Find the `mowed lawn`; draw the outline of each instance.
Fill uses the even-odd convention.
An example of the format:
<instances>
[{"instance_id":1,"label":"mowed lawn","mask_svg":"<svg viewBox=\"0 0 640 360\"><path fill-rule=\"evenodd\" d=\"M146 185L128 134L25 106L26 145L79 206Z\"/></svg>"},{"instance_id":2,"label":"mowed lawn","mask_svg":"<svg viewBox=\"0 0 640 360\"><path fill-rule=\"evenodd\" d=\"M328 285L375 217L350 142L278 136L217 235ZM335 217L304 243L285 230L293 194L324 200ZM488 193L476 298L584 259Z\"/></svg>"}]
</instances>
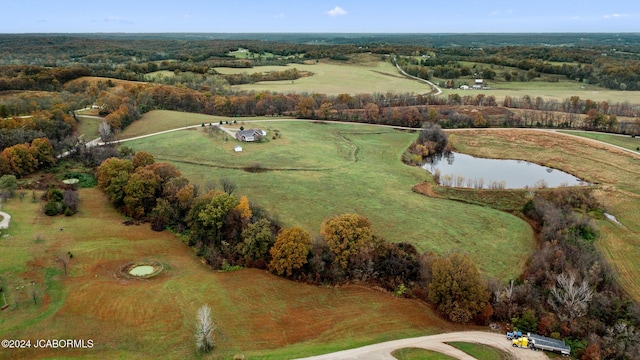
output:
<instances>
[{"instance_id":1,"label":"mowed lawn","mask_svg":"<svg viewBox=\"0 0 640 360\"><path fill-rule=\"evenodd\" d=\"M640 300L640 224L640 156L586 139L548 131L488 130L456 131L454 144L459 151L482 157L517 159L532 161L546 166L563 170L597 185L595 193L598 199L606 208L607 212L615 216L623 225L615 224L603 218L598 221L600 235L597 245L612 266L621 286L638 301Z\"/></svg>"},{"instance_id":2,"label":"mowed lawn","mask_svg":"<svg viewBox=\"0 0 640 360\"><path fill-rule=\"evenodd\" d=\"M285 66L262 66L249 69L227 68L215 68L219 72L224 74L245 73L250 74L256 72L281 71L288 69L295 68L299 70L312 72L313 76L303 77L295 80L269 81L233 86L234 89L261 91L275 91L285 93L317 93L335 95L346 93L351 94L380 92L407 93L421 94L430 92L431 88L426 84L402 76L394 65L387 61L378 60L359 63L320 62L315 64L292 64Z\"/></svg>"},{"instance_id":3,"label":"mowed lawn","mask_svg":"<svg viewBox=\"0 0 640 360\"><path fill-rule=\"evenodd\" d=\"M203 359L229 359L241 352L251 359L286 359L328 352L388 340L461 329L437 318L426 304L416 300L403 299L361 286L323 287L295 283L260 270L248 269L228 273L214 272L201 262L186 245L169 233L151 231L148 224L125 226L123 217L112 208L102 193L96 189L80 190L80 212L72 217L47 217L41 213L41 203L32 203L28 197L22 202L15 198L5 203L3 209L13 215L9 230L3 230L0 240L0 278L10 307L0 313L0 339L63 339L92 340L94 345L91 349L0 349L0 359L73 358L100 359ZM193 333L196 311L203 304L209 305L218 328L215 332L217 348L211 355L201 356L195 351ZM151 260L161 262L165 270L159 275L149 280L130 280L117 276L118 269L130 261ZM68 275L64 274L62 265L55 259L72 252ZM37 290L37 305L32 302L31 289Z\"/></svg>"},{"instance_id":4,"label":"mowed lawn","mask_svg":"<svg viewBox=\"0 0 640 360\"><path fill-rule=\"evenodd\" d=\"M244 126L260 127L268 131L269 136L278 130L282 137L262 143L243 143L243 152L233 152L233 146L240 144L234 140L224 141L221 136L210 136L200 128L151 137L124 143L137 151L147 151L156 155L157 159L174 163L185 176L204 187L208 182L216 182L222 177L230 179L237 184L236 194L244 195L279 218L285 227L301 226L314 236L318 234L323 220L342 213L355 213L368 217L373 225L374 232L389 241L413 243L420 251L433 251L442 255L455 251L470 255L484 273L505 280L517 276L535 245L532 231L526 222L512 215L485 207L473 206L451 201L426 197L413 192L413 186L430 178L429 174L420 168L407 166L401 162L401 154L417 136L416 132L408 132L362 124L315 123L301 120L252 122L246 120ZM258 173L244 171L251 166L268 170Z\"/></svg>"}]
</instances>

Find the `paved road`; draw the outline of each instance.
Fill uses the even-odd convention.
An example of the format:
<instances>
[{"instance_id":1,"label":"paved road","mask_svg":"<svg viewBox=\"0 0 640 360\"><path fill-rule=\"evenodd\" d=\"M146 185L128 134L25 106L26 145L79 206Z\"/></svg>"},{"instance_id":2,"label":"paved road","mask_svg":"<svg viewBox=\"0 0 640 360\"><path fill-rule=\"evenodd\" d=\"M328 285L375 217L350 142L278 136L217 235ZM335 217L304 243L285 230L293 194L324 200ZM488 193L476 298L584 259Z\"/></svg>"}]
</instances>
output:
<instances>
[{"instance_id":1,"label":"paved road","mask_svg":"<svg viewBox=\"0 0 640 360\"><path fill-rule=\"evenodd\" d=\"M474 360L475 358L445 343L450 342L459 341L489 345L512 354L517 359L530 360L540 360L549 358L543 352L533 351L528 349L516 348L512 347L511 342L506 339L505 335L479 331L469 331L467 332L455 332L414 338L404 339L380 343L359 348L353 349L322 355L305 358L302 360L395 360L391 353L396 350L404 348L421 348L440 352L458 359L469 360Z\"/></svg>"}]
</instances>

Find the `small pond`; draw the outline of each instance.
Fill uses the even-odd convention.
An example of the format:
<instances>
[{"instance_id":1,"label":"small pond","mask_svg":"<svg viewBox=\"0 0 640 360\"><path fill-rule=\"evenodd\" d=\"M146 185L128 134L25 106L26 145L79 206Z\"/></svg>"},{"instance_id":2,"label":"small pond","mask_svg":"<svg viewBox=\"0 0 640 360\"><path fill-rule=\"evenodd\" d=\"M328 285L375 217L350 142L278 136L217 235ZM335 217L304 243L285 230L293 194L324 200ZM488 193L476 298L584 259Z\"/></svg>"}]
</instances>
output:
<instances>
[{"instance_id":1,"label":"small pond","mask_svg":"<svg viewBox=\"0 0 640 360\"><path fill-rule=\"evenodd\" d=\"M446 155L436 157L422 166L426 170L434 175L439 169L440 177L440 184L444 186L473 188L514 189L544 187L587 185L589 184L572 175L556 169L550 168L522 160L510 160L478 158L464 154L452 152Z\"/></svg>"},{"instance_id":2,"label":"small pond","mask_svg":"<svg viewBox=\"0 0 640 360\"><path fill-rule=\"evenodd\" d=\"M144 276L152 274L155 270L154 266L148 265L141 265L139 266L135 266L130 269L129 272L130 275L139 276Z\"/></svg>"}]
</instances>

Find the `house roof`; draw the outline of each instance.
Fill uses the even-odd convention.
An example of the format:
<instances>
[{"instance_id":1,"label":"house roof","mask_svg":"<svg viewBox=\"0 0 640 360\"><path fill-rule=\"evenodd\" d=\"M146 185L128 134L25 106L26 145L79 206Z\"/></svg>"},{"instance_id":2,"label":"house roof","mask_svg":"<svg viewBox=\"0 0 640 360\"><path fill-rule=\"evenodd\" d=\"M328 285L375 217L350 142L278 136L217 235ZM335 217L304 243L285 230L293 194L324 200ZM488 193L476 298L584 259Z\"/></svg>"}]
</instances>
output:
<instances>
[{"instance_id":1,"label":"house roof","mask_svg":"<svg viewBox=\"0 0 640 360\"><path fill-rule=\"evenodd\" d=\"M247 129L245 130L240 130L237 132L237 136L253 136L257 134L257 135L261 135L263 136L267 134L263 130L257 129Z\"/></svg>"}]
</instances>

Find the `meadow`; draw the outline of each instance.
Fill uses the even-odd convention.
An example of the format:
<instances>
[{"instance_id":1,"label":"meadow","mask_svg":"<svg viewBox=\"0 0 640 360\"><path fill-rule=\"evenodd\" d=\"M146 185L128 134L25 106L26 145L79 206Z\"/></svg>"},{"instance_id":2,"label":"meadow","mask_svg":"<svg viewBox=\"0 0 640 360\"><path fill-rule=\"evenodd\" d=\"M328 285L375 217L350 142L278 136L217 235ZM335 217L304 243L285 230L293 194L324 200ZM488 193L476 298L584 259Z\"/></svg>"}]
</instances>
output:
<instances>
[{"instance_id":1,"label":"meadow","mask_svg":"<svg viewBox=\"0 0 640 360\"><path fill-rule=\"evenodd\" d=\"M241 353L252 359L286 359L334 351L387 340L461 329L438 318L426 304L416 300L404 299L361 286L323 287L295 283L260 270L248 269L232 272L215 272L201 262L188 246L168 232L154 232L145 224L128 226L122 223L127 220L113 209L102 192L96 189L81 189L79 213L71 217L46 217L40 210L41 204L26 197L22 203L17 197L5 203L4 209L13 215L10 228L1 232L0 279L10 306L0 314L0 337L16 339L67 339L92 340L95 346L85 349L0 349L1 359L70 358L102 359L109 358L143 359L154 358L189 359L227 359ZM212 354L204 356L197 353L193 339L196 310L204 304L211 306L214 320L218 327L215 333L217 348ZM165 270L154 278L143 280L123 278L117 274L122 265L138 260L153 260L163 264ZM72 253L66 276L57 257ZM32 292L36 293L36 304L32 300Z\"/></svg>"},{"instance_id":2,"label":"meadow","mask_svg":"<svg viewBox=\"0 0 640 360\"><path fill-rule=\"evenodd\" d=\"M424 170L403 164L400 159L403 152L417 137L417 133L359 124L343 124L288 120L256 122L245 120L235 126L262 127L270 137L277 129L282 137L261 143L243 143L243 152L234 152L235 140L225 140L223 135L209 135L201 128L170 133L124 143L137 151L146 151L154 154L159 161L167 161L176 165L186 177L204 187L209 183L215 183L221 178L233 179L237 186L237 194L242 195L276 215L285 227L301 226L311 234L317 234L324 219L343 213L355 213L368 217L375 233L389 241L413 243L420 251L431 251L441 254L457 251L470 255L485 274L506 280L518 275L529 253L535 246L532 230L527 223L513 215L486 207L468 205L441 199L429 198L411 191L413 186L432 177ZM249 166L267 170L258 173L245 171ZM138 121L154 121L154 113Z\"/></svg>"},{"instance_id":3,"label":"meadow","mask_svg":"<svg viewBox=\"0 0 640 360\"><path fill-rule=\"evenodd\" d=\"M640 185L637 180L640 176L640 156L602 144L595 143L590 140L549 131L510 130L476 130L455 132L454 144L459 151L476 156L498 158L527 160L573 174L595 185L595 195L604 206L607 212L615 216L621 224L613 223L602 216L597 220L600 236L596 245L609 261L620 284L636 301L640 301L640 264L637 260L640 256Z\"/></svg>"},{"instance_id":4,"label":"meadow","mask_svg":"<svg viewBox=\"0 0 640 360\"><path fill-rule=\"evenodd\" d=\"M273 81L233 86L235 89L259 91L275 91L285 93L318 93L332 95L347 93L351 94L380 92L407 93L425 94L431 91L430 87L423 83L409 79L401 75L391 62L381 60L379 56L369 55L355 55L353 60L346 62L323 60L316 63L292 64L286 66L260 66L249 69L231 68L215 68L219 72L225 74L246 73L274 71L281 71L291 68L296 68L301 71L313 72L312 76L300 78L296 80Z\"/></svg>"},{"instance_id":5,"label":"meadow","mask_svg":"<svg viewBox=\"0 0 640 360\"><path fill-rule=\"evenodd\" d=\"M640 146L640 137L633 137L626 135L611 134L595 132L577 131L560 131L560 132L591 139L604 142L625 148L633 151L637 151Z\"/></svg>"}]
</instances>

